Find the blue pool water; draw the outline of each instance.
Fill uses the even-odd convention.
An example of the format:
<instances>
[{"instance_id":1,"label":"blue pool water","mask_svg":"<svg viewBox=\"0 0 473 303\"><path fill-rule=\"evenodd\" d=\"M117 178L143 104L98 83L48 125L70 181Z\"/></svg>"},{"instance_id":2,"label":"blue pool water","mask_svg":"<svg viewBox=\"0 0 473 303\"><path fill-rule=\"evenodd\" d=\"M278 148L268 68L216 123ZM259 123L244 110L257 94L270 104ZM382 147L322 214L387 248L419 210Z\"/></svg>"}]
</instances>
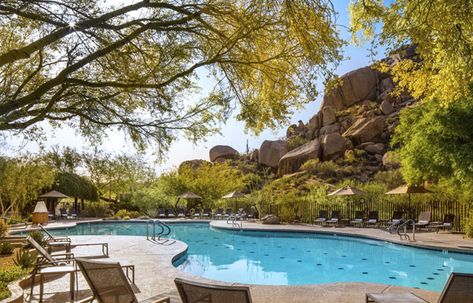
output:
<instances>
[{"instance_id":1,"label":"blue pool water","mask_svg":"<svg viewBox=\"0 0 473 303\"><path fill-rule=\"evenodd\" d=\"M184 271L211 279L252 284L279 285L295 285L340 282L371 282L413 287L436 291L442 290L451 271L473 273L473 255L415 248L380 241L350 237L309 233L238 231L230 231L211 228L207 223L176 223L170 224L172 232L171 237L187 243L189 247L187 254L177 260L174 265ZM146 225L142 223L125 223L98 223L80 224L73 228L51 231L57 235L146 235Z\"/></svg>"}]
</instances>

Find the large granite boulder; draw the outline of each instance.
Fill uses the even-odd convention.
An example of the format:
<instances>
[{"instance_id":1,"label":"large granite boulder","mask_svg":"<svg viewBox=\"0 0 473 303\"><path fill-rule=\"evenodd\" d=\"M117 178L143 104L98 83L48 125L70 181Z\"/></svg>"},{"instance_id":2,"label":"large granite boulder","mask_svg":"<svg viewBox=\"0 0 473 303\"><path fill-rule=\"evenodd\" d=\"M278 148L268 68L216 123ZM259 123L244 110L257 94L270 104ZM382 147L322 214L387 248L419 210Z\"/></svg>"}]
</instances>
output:
<instances>
[{"instance_id":1,"label":"large granite boulder","mask_svg":"<svg viewBox=\"0 0 473 303\"><path fill-rule=\"evenodd\" d=\"M327 135L333 133L338 133L340 130L340 124L338 123L336 123L334 124L322 127L320 130L320 136Z\"/></svg>"},{"instance_id":2,"label":"large granite boulder","mask_svg":"<svg viewBox=\"0 0 473 303\"><path fill-rule=\"evenodd\" d=\"M374 144L371 144L364 147L364 150L371 154L378 154L383 155L385 151L385 147L383 143L378 143Z\"/></svg>"},{"instance_id":3,"label":"large granite boulder","mask_svg":"<svg viewBox=\"0 0 473 303\"><path fill-rule=\"evenodd\" d=\"M384 115L389 115L396 110L394 108L392 104L392 103L387 100L383 100L379 107L379 108Z\"/></svg>"},{"instance_id":4,"label":"large granite boulder","mask_svg":"<svg viewBox=\"0 0 473 303\"><path fill-rule=\"evenodd\" d=\"M375 142L375 140L381 138L385 125L385 120L384 116L377 116L372 118L361 118L356 121L350 128L346 130L343 136L351 139L356 146L363 143L372 141Z\"/></svg>"},{"instance_id":5,"label":"large granite boulder","mask_svg":"<svg viewBox=\"0 0 473 303\"><path fill-rule=\"evenodd\" d=\"M352 145L351 141L337 133L332 133L322 137L321 142L323 158L324 161L329 160L333 160L343 155L347 149L351 149Z\"/></svg>"},{"instance_id":6,"label":"large granite boulder","mask_svg":"<svg viewBox=\"0 0 473 303\"><path fill-rule=\"evenodd\" d=\"M238 151L229 146L225 145L216 145L210 149L209 154L210 161L213 162L220 161L228 159L234 159L239 156L238 155Z\"/></svg>"},{"instance_id":7,"label":"large granite boulder","mask_svg":"<svg viewBox=\"0 0 473 303\"><path fill-rule=\"evenodd\" d=\"M318 139L315 139L287 153L279 160L279 164L278 171L279 176L296 172L300 167L305 162L310 159L320 159L321 149L320 144Z\"/></svg>"},{"instance_id":8,"label":"large granite boulder","mask_svg":"<svg viewBox=\"0 0 473 303\"><path fill-rule=\"evenodd\" d=\"M326 106L322 108L323 126L328 126L336 122L337 118L336 119L336 114L334 108L331 106Z\"/></svg>"},{"instance_id":9,"label":"large granite boulder","mask_svg":"<svg viewBox=\"0 0 473 303\"><path fill-rule=\"evenodd\" d=\"M341 85L326 93L324 96L322 108L329 106L331 106L336 110L342 110L347 108L358 102L368 99L371 100L375 100L378 82L378 75L376 71L370 67L365 67L349 72L341 77Z\"/></svg>"},{"instance_id":10,"label":"large granite boulder","mask_svg":"<svg viewBox=\"0 0 473 303\"><path fill-rule=\"evenodd\" d=\"M184 161L180 164L178 168L178 172L180 172L185 168L183 167L188 167L192 169L196 169L200 167L205 164L212 164L209 161L201 159L194 159L192 160L188 160Z\"/></svg>"},{"instance_id":11,"label":"large granite boulder","mask_svg":"<svg viewBox=\"0 0 473 303\"><path fill-rule=\"evenodd\" d=\"M271 140L265 140L262 144L259 150L258 160L259 164L271 167L276 168L278 167L279 161L283 155L285 155L288 151L288 146L287 141L283 140L269 141Z\"/></svg>"},{"instance_id":12,"label":"large granite boulder","mask_svg":"<svg viewBox=\"0 0 473 303\"><path fill-rule=\"evenodd\" d=\"M280 218L274 215L265 215L261 220L263 225L264 224L269 224L271 225L280 224Z\"/></svg>"}]
</instances>

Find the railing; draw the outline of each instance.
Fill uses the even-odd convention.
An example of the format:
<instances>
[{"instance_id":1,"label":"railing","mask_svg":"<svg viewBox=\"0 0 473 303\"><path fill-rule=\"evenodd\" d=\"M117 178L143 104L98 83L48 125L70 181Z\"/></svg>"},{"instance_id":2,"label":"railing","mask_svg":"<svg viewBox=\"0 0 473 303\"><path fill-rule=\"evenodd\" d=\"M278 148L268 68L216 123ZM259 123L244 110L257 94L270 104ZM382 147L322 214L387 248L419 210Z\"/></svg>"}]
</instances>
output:
<instances>
[{"instance_id":1,"label":"railing","mask_svg":"<svg viewBox=\"0 0 473 303\"><path fill-rule=\"evenodd\" d=\"M400 224L399 225L396 230L396 233L399 235L401 240L405 240L412 241L416 241L415 238L415 221L411 219L408 220ZM412 240L411 239L408 234L407 229L407 227L410 223L412 226ZM403 228L403 232L402 230Z\"/></svg>"},{"instance_id":2,"label":"railing","mask_svg":"<svg viewBox=\"0 0 473 303\"><path fill-rule=\"evenodd\" d=\"M171 232L171 230L169 226L165 223L159 220L155 219L156 220L151 220L147 221L146 228L146 234L147 240L151 240L159 244L165 244L170 245L176 242L175 241L166 238L162 239L162 238L168 236ZM156 232L156 226L160 227L159 228L159 232ZM151 226L152 232L150 236L150 224Z\"/></svg>"}]
</instances>

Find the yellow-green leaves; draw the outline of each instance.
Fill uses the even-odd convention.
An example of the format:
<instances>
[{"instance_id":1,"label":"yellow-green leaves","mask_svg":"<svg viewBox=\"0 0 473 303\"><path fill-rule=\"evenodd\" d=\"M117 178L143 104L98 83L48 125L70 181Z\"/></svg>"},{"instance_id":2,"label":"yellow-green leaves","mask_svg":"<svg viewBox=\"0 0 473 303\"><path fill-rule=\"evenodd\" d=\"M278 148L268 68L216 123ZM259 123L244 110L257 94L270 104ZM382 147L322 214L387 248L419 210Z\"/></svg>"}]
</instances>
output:
<instances>
[{"instance_id":1,"label":"yellow-green leaves","mask_svg":"<svg viewBox=\"0 0 473 303\"><path fill-rule=\"evenodd\" d=\"M416 51L422 61L420 65L413 62L403 62L395 66L392 71L401 89L408 89L414 97L429 100L437 98L445 105L468 95L468 86L473 80L473 1L429 0L410 1L406 0L395 0L388 5L379 0L354 0L350 6L351 22L351 28L354 40L358 42L375 39L374 44L380 44L385 46L390 50L394 50L403 45L412 44L416 46Z\"/></svg>"}]
</instances>

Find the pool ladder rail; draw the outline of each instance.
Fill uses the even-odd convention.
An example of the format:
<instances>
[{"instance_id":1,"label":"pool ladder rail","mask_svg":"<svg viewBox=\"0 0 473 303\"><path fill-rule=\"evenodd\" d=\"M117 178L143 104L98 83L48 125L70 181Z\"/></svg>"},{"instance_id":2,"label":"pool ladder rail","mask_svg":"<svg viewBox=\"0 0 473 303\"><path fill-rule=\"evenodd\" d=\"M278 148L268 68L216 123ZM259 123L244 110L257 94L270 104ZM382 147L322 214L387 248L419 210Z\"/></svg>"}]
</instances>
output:
<instances>
[{"instance_id":1,"label":"pool ladder rail","mask_svg":"<svg viewBox=\"0 0 473 303\"><path fill-rule=\"evenodd\" d=\"M233 227L237 227L242 228L243 226L243 220L245 219L246 215L246 214L243 209L238 209L240 210L236 213L237 214L233 213L227 218L227 224L232 224Z\"/></svg>"},{"instance_id":2,"label":"pool ladder rail","mask_svg":"<svg viewBox=\"0 0 473 303\"><path fill-rule=\"evenodd\" d=\"M151 240L159 244L164 245L171 245L175 243L177 241L166 238L164 237L168 236L171 232L171 230L169 226L164 222L157 219L152 219L154 220L148 220L146 226L146 234L147 240ZM159 228L159 232L157 232L156 227L157 225ZM151 231L152 231L150 236L150 225L151 227Z\"/></svg>"},{"instance_id":3,"label":"pool ladder rail","mask_svg":"<svg viewBox=\"0 0 473 303\"><path fill-rule=\"evenodd\" d=\"M416 241L415 236L415 230L416 226L415 223L416 223L413 219L409 219L397 225L396 232L399 236L401 240L405 240L409 241L414 242ZM408 225L412 225L412 239L409 235L407 229ZM391 230L393 230L392 226L387 229L392 233Z\"/></svg>"}]
</instances>

